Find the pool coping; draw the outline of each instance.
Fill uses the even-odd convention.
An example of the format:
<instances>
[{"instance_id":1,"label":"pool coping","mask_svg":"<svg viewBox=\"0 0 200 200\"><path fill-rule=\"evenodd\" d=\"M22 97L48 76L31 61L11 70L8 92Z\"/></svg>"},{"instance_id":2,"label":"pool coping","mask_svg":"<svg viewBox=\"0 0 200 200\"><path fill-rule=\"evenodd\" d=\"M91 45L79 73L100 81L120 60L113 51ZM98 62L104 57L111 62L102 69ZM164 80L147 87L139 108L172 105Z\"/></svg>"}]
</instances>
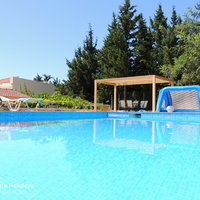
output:
<instances>
[{"instance_id":1,"label":"pool coping","mask_svg":"<svg viewBox=\"0 0 200 200\"><path fill-rule=\"evenodd\" d=\"M163 121L183 121L196 122L200 122L200 111L199 113L195 112L180 112L167 113L157 112L93 112L89 111L77 112L71 111L73 112L67 111L51 111L47 112L41 111L29 111L31 112L23 111L12 112L6 111L1 111L0 114L0 122L7 122L28 121L42 121L59 120L80 119L101 119L105 118L114 119L128 119L132 120L134 119Z\"/></svg>"}]
</instances>

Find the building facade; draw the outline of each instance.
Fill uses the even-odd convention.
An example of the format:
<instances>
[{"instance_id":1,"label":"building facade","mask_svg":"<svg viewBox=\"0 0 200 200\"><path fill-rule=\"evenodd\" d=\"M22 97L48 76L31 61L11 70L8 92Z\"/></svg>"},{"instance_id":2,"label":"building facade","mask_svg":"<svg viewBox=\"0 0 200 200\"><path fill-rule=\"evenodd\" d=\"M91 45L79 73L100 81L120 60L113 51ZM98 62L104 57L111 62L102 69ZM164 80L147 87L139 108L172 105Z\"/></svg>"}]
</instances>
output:
<instances>
[{"instance_id":1,"label":"building facade","mask_svg":"<svg viewBox=\"0 0 200 200\"><path fill-rule=\"evenodd\" d=\"M8 77L10 78L0 79L0 88L7 89L11 89L22 93L27 91L32 93L36 95L37 95L40 93L47 93L51 95L55 92L55 86L50 82L35 81L21 78L19 77Z\"/></svg>"}]
</instances>

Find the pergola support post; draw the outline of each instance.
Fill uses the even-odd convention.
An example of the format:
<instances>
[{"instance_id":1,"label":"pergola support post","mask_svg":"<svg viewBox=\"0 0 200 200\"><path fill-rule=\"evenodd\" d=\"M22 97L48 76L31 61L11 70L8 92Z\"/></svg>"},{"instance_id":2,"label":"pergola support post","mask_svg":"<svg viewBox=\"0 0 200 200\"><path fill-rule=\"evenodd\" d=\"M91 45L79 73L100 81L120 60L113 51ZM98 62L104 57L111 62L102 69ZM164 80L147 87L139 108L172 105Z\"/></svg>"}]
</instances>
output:
<instances>
[{"instance_id":1,"label":"pergola support post","mask_svg":"<svg viewBox=\"0 0 200 200\"><path fill-rule=\"evenodd\" d=\"M97 82L98 81L94 80L94 111L97 111Z\"/></svg>"},{"instance_id":2,"label":"pergola support post","mask_svg":"<svg viewBox=\"0 0 200 200\"><path fill-rule=\"evenodd\" d=\"M152 112L155 112L156 110L156 79L155 75L153 75L152 84Z\"/></svg>"},{"instance_id":3,"label":"pergola support post","mask_svg":"<svg viewBox=\"0 0 200 200\"><path fill-rule=\"evenodd\" d=\"M114 85L114 112L118 111L117 110L117 87L118 86Z\"/></svg>"}]
</instances>

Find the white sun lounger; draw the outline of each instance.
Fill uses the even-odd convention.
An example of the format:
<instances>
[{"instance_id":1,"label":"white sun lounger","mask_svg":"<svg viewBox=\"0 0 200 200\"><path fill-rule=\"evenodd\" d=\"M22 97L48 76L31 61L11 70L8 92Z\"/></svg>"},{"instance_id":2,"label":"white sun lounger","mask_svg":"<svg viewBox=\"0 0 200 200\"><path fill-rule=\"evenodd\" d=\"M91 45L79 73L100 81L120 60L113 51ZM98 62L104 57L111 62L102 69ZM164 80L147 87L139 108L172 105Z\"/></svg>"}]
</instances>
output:
<instances>
[{"instance_id":1,"label":"white sun lounger","mask_svg":"<svg viewBox=\"0 0 200 200\"><path fill-rule=\"evenodd\" d=\"M6 104L9 110L12 111L18 111L20 107L21 103L21 102L14 100L4 97L0 96L0 107L4 104ZM14 107L12 106L13 102L15 104Z\"/></svg>"},{"instance_id":2,"label":"white sun lounger","mask_svg":"<svg viewBox=\"0 0 200 200\"><path fill-rule=\"evenodd\" d=\"M28 102L29 103L36 103L36 107L34 108L38 108L38 107L40 103L44 103L44 100L43 99L35 98L22 98L15 100L10 99L5 97L0 96L0 108L3 104L7 104L8 109L11 111L18 111L22 103L24 103L29 110ZM16 104L15 105L13 108L12 104Z\"/></svg>"}]
</instances>

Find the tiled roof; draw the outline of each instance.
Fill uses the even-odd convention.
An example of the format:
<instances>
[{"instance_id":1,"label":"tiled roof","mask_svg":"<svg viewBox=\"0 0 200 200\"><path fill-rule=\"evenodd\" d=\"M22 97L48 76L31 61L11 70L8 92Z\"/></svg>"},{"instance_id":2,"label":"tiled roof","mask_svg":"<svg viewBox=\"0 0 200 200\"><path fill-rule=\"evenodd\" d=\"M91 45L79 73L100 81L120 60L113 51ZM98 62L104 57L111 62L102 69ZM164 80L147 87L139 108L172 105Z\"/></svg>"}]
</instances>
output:
<instances>
[{"instance_id":1,"label":"tiled roof","mask_svg":"<svg viewBox=\"0 0 200 200\"><path fill-rule=\"evenodd\" d=\"M11 77L8 78L0 79L0 84L5 83L9 83L11 78Z\"/></svg>"},{"instance_id":2,"label":"tiled roof","mask_svg":"<svg viewBox=\"0 0 200 200\"><path fill-rule=\"evenodd\" d=\"M12 89L6 89L0 88L0 96L6 97L10 98L9 97L13 98L11 97L24 98L28 98L30 97L26 95L16 91Z\"/></svg>"}]
</instances>

